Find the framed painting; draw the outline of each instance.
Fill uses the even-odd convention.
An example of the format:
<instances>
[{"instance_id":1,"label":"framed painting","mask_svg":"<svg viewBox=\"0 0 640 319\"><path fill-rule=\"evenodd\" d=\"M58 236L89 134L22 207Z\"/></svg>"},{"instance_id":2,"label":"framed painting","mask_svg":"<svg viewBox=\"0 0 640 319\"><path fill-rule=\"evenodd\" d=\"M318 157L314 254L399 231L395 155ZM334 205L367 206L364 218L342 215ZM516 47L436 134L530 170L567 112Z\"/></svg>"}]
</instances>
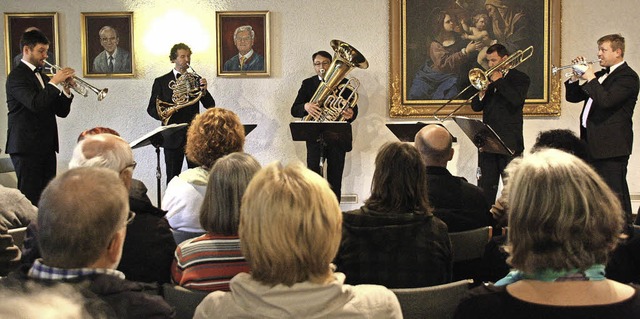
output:
<instances>
[{"instance_id":1,"label":"framed painting","mask_svg":"<svg viewBox=\"0 0 640 319\"><path fill-rule=\"evenodd\" d=\"M5 49L6 71L7 75L22 60L22 48L20 45L20 40L24 32L34 29L38 29L44 33L50 42L49 47L47 61L52 64L59 65L58 13L52 12L47 13L4 13L5 31ZM45 68L49 74L51 69Z\"/></svg>"},{"instance_id":2,"label":"framed painting","mask_svg":"<svg viewBox=\"0 0 640 319\"><path fill-rule=\"evenodd\" d=\"M531 82L524 109L525 116L560 116L561 78L551 75L551 64L560 65L560 34L561 4L559 0L506 1L502 0L462 0L452 1L430 0L390 0L390 104L389 115L393 118L442 117L451 114L461 104L465 104L455 115L481 115L471 110L468 99L478 91L473 87L464 91L470 84L468 72L475 67L487 71L486 48L495 43L503 44L513 56L520 50L525 51L530 46L534 47L531 56L513 66L529 75ZM451 104L439 109L451 100Z\"/></svg>"},{"instance_id":3,"label":"framed painting","mask_svg":"<svg viewBox=\"0 0 640 319\"><path fill-rule=\"evenodd\" d=\"M133 77L135 69L133 29L133 12L97 12L89 13L83 12L81 15L81 29L83 72L84 77Z\"/></svg>"},{"instance_id":4,"label":"framed painting","mask_svg":"<svg viewBox=\"0 0 640 319\"><path fill-rule=\"evenodd\" d=\"M270 20L268 11L241 11L239 12L228 11L224 12L216 12L217 38L217 75L229 77L243 77L270 76L270 42L269 38Z\"/></svg>"}]
</instances>

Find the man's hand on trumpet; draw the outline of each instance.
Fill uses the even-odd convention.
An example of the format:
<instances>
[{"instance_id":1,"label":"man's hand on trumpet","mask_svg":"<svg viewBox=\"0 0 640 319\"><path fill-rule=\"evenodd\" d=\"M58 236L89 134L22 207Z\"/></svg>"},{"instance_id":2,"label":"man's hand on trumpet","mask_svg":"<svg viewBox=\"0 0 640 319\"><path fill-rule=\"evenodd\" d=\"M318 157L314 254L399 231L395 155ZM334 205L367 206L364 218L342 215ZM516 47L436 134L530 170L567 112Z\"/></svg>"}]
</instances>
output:
<instances>
[{"instance_id":1,"label":"man's hand on trumpet","mask_svg":"<svg viewBox=\"0 0 640 319\"><path fill-rule=\"evenodd\" d=\"M572 60L573 67L572 68L574 72L571 77L571 81L573 82L577 81L581 79L589 81L596 78L591 63L587 63L585 57L579 56Z\"/></svg>"},{"instance_id":2,"label":"man's hand on trumpet","mask_svg":"<svg viewBox=\"0 0 640 319\"><path fill-rule=\"evenodd\" d=\"M70 94L70 87L75 85L74 77L76 72L71 68L67 67L56 71L50 81L54 85L63 84L64 89L65 93Z\"/></svg>"}]
</instances>

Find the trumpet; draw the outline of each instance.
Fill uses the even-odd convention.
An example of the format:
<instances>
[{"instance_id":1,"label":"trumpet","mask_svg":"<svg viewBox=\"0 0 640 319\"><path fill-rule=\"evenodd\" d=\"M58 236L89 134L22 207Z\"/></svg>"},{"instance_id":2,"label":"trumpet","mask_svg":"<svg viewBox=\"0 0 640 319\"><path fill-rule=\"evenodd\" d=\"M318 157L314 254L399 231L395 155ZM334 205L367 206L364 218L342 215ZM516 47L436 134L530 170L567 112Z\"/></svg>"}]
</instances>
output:
<instances>
[{"instance_id":1,"label":"trumpet","mask_svg":"<svg viewBox=\"0 0 640 319\"><path fill-rule=\"evenodd\" d=\"M552 67L551 71L553 75L557 75L558 71L571 68L574 71L565 73L565 77L570 77L574 75L580 76L583 72L576 68L578 66L586 66L588 65L597 63L601 61L601 59L595 59L597 60L588 61L584 61L577 63L569 65L561 66L560 67L552 66Z\"/></svg>"},{"instance_id":2,"label":"trumpet","mask_svg":"<svg viewBox=\"0 0 640 319\"><path fill-rule=\"evenodd\" d=\"M88 91L90 90L96 94L98 101L102 101L108 92L108 88L99 89L91 85L77 76L73 76L75 83L73 86L66 82L63 85L66 87L70 86L74 91L83 96L86 97L88 96ZM52 73L55 73L54 70L61 70L62 67L50 63L46 60L43 62L50 68Z\"/></svg>"}]
</instances>

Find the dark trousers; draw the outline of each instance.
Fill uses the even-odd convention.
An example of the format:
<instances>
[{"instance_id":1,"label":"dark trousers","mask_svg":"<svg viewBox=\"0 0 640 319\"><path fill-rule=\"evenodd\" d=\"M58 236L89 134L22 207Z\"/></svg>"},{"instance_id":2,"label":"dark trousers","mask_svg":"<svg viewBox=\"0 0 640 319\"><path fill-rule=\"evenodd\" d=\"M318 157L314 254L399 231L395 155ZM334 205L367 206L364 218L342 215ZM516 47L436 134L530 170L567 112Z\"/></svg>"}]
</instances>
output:
<instances>
[{"instance_id":1,"label":"dark trousers","mask_svg":"<svg viewBox=\"0 0 640 319\"><path fill-rule=\"evenodd\" d=\"M602 177L605 182L617 196L619 198L622 208L625 213L625 219L628 225L634 222L630 219L632 218L632 211L629 190L626 178L629 156L624 156L620 157L603 159L594 159L590 160L590 163L596 171Z\"/></svg>"},{"instance_id":2,"label":"dark trousers","mask_svg":"<svg viewBox=\"0 0 640 319\"><path fill-rule=\"evenodd\" d=\"M478 154L478 165L480 172L480 177L478 181L478 185L484 192L484 194L488 202L493 204L495 202L499 184L499 180L505 168L514 157L506 155L490 153L480 152Z\"/></svg>"},{"instance_id":3,"label":"dark trousers","mask_svg":"<svg viewBox=\"0 0 640 319\"><path fill-rule=\"evenodd\" d=\"M164 152L166 168L166 177L167 185L174 176L178 176L181 172L185 156L184 152L184 148L171 149L169 148L164 148ZM198 166L197 164L187 160L188 168L193 168Z\"/></svg>"},{"instance_id":4,"label":"dark trousers","mask_svg":"<svg viewBox=\"0 0 640 319\"><path fill-rule=\"evenodd\" d=\"M52 152L47 154L10 154L11 159L17 175L17 188L30 200L32 204L37 206L42 192L47 185L49 181L55 178L57 166L56 153Z\"/></svg>"},{"instance_id":5,"label":"dark trousers","mask_svg":"<svg viewBox=\"0 0 640 319\"><path fill-rule=\"evenodd\" d=\"M342 148L335 146L324 146L320 143L316 142L307 142L307 164L308 168L321 175L320 162L321 153L326 160L327 180L336 196L340 203L342 178L343 170L344 170L346 153Z\"/></svg>"}]
</instances>

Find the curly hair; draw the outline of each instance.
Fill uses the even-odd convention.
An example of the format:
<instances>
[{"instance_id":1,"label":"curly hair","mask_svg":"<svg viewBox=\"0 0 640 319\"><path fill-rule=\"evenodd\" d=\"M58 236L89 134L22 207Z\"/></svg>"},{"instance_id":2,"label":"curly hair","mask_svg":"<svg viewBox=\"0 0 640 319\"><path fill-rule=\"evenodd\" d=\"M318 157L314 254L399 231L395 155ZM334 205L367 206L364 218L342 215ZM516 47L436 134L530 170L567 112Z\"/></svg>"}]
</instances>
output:
<instances>
[{"instance_id":1,"label":"curly hair","mask_svg":"<svg viewBox=\"0 0 640 319\"><path fill-rule=\"evenodd\" d=\"M225 155L235 152L242 152L245 139L245 131L238 116L232 111L221 108L211 108L205 112L196 116L193 120L187 132L187 139L185 153L189 160L202 166L208 170L212 167L216 160Z\"/></svg>"}]
</instances>

